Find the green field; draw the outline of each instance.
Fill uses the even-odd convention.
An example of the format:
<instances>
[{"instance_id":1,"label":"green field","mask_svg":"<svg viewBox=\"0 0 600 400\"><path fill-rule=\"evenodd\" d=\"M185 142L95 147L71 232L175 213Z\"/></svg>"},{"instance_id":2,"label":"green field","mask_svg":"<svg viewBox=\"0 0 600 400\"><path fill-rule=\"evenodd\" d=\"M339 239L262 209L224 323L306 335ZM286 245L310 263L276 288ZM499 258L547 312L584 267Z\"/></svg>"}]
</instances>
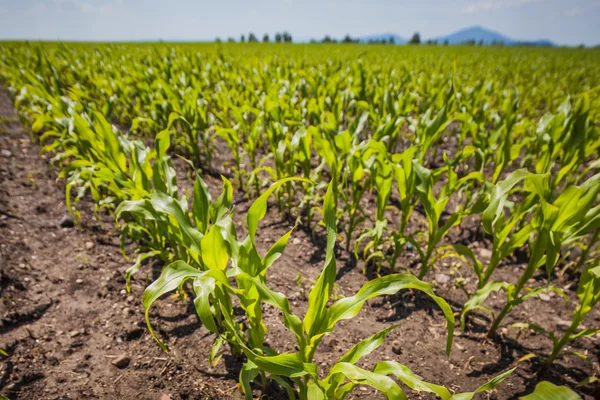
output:
<instances>
[{"instance_id":1,"label":"green field","mask_svg":"<svg viewBox=\"0 0 600 400\"><path fill-rule=\"evenodd\" d=\"M600 281L600 58L599 49L451 46L239 44L11 43L0 43L0 74L21 121L65 184L66 205L76 224L86 226L86 219L113 215L124 253L131 257L124 287L135 281L149 284L136 300L143 303L151 335L166 350L150 307L165 300L164 294L178 292L183 302L192 300L197 314L213 343L208 362L217 366L223 353L233 355L243 366L228 372L240 377L238 396L266 395L270 398L329 399L353 398L363 384L391 399L412 398L415 390L433 393L443 399L470 399L478 393L494 389L500 398L530 394L535 388L521 374L540 382L535 399L546 399L543 389L572 397L551 384L568 385L585 399L597 395ZM439 360L453 352L453 334L476 337L467 349L476 349L480 340L497 347L508 337L531 351L514 350L520 359L483 374L486 384L476 391L466 373L457 378L450 372L435 382L415 365L405 365L400 355L374 360L374 352L398 325L370 331L325 368L317 360L324 338L353 328L338 323L356 318L361 309L382 296L409 298L430 308L445 336ZM270 283L288 243L300 229L307 232L309 247L324 251L316 274L300 270L297 276L278 273L277 279L307 290L305 298L292 308L290 295ZM285 350L266 324L265 309L276 310L279 328L296 342ZM341 260L366 278L338 289ZM151 284L146 267L151 260L159 260L163 272ZM262 220L285 225L287 233L275 236ZM558 311L568 323L557 326L549 316ZM82 212L83 204L92 201L95 217ZM435 369L436 362L429 355L425 363ZM565 368L577 368L578 375L564 373ZM417 345L403 352L420 352Z\"/></svg>"}]
</instances>

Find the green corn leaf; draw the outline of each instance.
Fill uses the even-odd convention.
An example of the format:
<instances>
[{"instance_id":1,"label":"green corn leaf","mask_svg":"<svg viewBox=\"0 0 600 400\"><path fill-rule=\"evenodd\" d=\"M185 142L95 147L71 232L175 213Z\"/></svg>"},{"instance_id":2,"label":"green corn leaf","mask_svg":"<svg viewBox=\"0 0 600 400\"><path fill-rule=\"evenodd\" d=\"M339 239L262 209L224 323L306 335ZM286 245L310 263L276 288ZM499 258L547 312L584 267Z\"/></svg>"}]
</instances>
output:
<instances>
[{"instance_id":1,"label":"green corn leaf","mask_svg":"<svg viewBox=\"0 0 600 400\"><path fill-rule=\"evenodd\" d=\"M193 201L192 206L194 222L197 230L204 234L207 232L209 225L209 210L211 203L211 198L206 184L201 178L199 174L197 174L193 190Z\"/></svg>"},{"instance_id":2,"label":"green corn leaf","mask_svg":"<svg viewBox=\"0 0 600 400\"><path fill-rule=\"evenodd\" d=\"M212 314L210 302L210 297L215 291L216 284L214 279L207 277L202 277L194 279L193 286L196 297L194 300L194 305L198 316L205 327L213 333L218 334L219 331Z\"/></svg>"},{"instance_id":3,"label":"green corn leaf","mask_svg":"<svg viewBox=\"0 0 600 400\"><path fill-rule=\"evenodd\" d=\"M262 261L263 269L259 272L262 272L269 268L283 253L286 247L290 237L295 228L294 226L272 246L267 253Z\"/></svg>"},{"instance_id":4,"label":"green corn leaf","mask_svg":"<svg viewBox=\"0 0 600 400\"><path fill-rule=\"evenodd\" d=\"M332 331L336 323L342 320L352 318L357 315L366 301L377 296L388 295L392 295L403 289L413 289L422 291L430 297L441 309L447 321L448 338L446 348L447 354L450 354L453 340L453 335L455 323L453 314L451 309L444 299L435 295L431 286L412 275L406 274L395 274L375 279L367 283L358 291L356 295L339 300L330 306L324 319L318 330L319 334Z\"/></svg>"},{"instance_id":5,"label":"green corn leaf","mask_svg":"<svg viewBox=\"0 0 600 400\"><path fill-rule=\"evenodd\" d=\"M338 360L338 363L343 362L355 364L363 357L369 354L380 346L391 331L400 325L396 325L387 328L374 335L367 338L358 343ZM325 379L331 388L336 388L343 383L343 374L332 375L331 372L328 377Z\"/></svg>"},{"instance_id":6,"label":"green corn leaf","mask_svg":"<svg viewBox=\"0 0 600 400\"><path fill-rule=\"evenodd\" d=\"M222 336L218 336L215 340L210 350L209 357L209 364L212 366L216 366L221 358L222 355L219 351L222 345L227 342L225 338Z\"/></svg>"},{"instance_id":7,"label":"green corn leaf","mask_svg":"<svg viewBox=\"0 0 600 400\"><path fill-rule=\"evenodd\" d=\"M391 331L400 325L394 325L383 330L365 339L358 343L350 350L341 357L338 362L345 362L353 364L357 362L363 357L369 354L380 346L386 338Z\"/></svg>"},{"instance_id":8,"label":"green corn leaf","mask_svg":"<svg viewBox=\"0 0 600 400\"><path fill-rule=\"evenodd\" d=\"M325 267L318 277L316 282L308 297L308 309L303 322L304 329L310 339L318 333L318 327L323 323L323 319L326 314L325 307L333 289L336 273L336 263L334 251L337 232L336 219L337 206L334 199L334 192L335 190L333 180L329 185L325 196L323 208L324 212L324 218L327 231L327 242L325 263Z\"/></svg>"},{"instance_id":9,"label":"green corn leaf","mask_svg":"<svg viewBox=\"0 0 600 400\"><path fill-rule=\"evenodd\" d=\"M296 396L294 391L291 385L282 378L275 375L270 375L268 378L273 380L280 386L285 390L289 400L295 400Z\"/></svg>"},{"instance_id":10,"label":"green corn leaf","mask_svg":"<svg viewBox=\"0 0 600 400\"><path fill-rule=\"evenodd\" d=\"M330 375L341 374L349 380L355 385L366 385L372 387L385 395L388 400L398 400L407 399L406 395L398 385L392 379L385 375L372 372L359 368L352 364L344 362L339 362L330 371ZM343 398L350 393L344 390L344 396L340 396L337 392L334 398Z\"/></svg>"},{"instance_id":11,"label":"green corn leaf","mask_svg":"<svg viewBox=\"0 0 600 400\"><path fill-rule=\"evenodd\" d=\"M259 222L266 215L268 198L281 186L287 182L296 181L302 181L308 183L311 181L301 178L291 177L289 178L282 179L269 186L271 187L257 199L252 204L248 211L247 217L248 233L253 243L254 242L255 237Z\"/></svg>"},{"instance_id":12,"label":"green corn leaf","mask_svg":"<svg viewBox=\"0 0 600 400\"><path fill-rule=\"evenodd\" d=\"M134 215L139 219L157 221L166 221L167 217L160 213L156 211L149 200L143 199L144 200L126 201L120 203L115 212L115 218L117 219L122 217L124 213L130 213Z\"/></svg>"},{"instance_id":13,"label":"green corn leaf","mask_svg":"<svg viewBox=\"0 0 600 400\"><path fill-rule=\"evenodd\" d=\"M529 172L525 169L520 169L512 173L503 181L494 186L488 207L483 212L482 217L482 221L485 231L489 234L493 234L494 230L493 227L498 219L503 216L503 208L509 193L512 188L525 179Z\"/></svg>"},{"instance_id":14,"label":"green corn leaf","mask_svg":"<svg viewBox=\"0 0 600 400\"><path fill-rule=\"evenodd\" d=\"M465 328L465 320L467 313L479 307L484 303L487 298L492 292L496 292L500 290L507 290L511 285L505 282L492 281L487 283L484 287L480 289L474 294L471 297L464 305L461 315L461 329L464 330Z\"/></svg>"},{"instance_id":15,"label":"green corn leaf","mask_svg":"<svg viewBox=\"0 0 600 400\"><path fill-rule=\"evenodd\" d=\"M240 372L239 383L240 381L243 391L245 400L252 400L253 398L252 389L250 383L258 376L260 371L256 365L252 361L248 361L244 363Z\"/></svg>"},{"instance_id":16,"label":"green corn leaf","mask_svg":"<svg viewBox=\"0 0 600 400\"><path fill-rule=\"evenodd\" d=\"M284 325L295 334L299 344L303 346L305 341L302 327L302 323L298 317L292 313L289 304L287 297L281 293L273 291L264 284L259 277L252 276L246 273L241 273L235 277L241 282L245 281L249 282L244 286L253 287L260 293L260 298L265 302L277 308L283 312L284 320Z\"/></svg>"},{"instance_id":17,"label":"green corn leaf","mask_svg":"<svg viewBox=\"0 0 600 400\"><path fill-rule=\"evenodd\" d=\"M132 266L127 269L125 273L126 283L126 288L127 292L131 292L130 284L132 276L137 273L140 269L143 262L147 259L161 254L163 252L156 250L138 254L135 262Z\"/></svg>"},{"instance_id":18,"label":"green corn leaf","mask_svg":"<svg viewBox=\"0 0 600 400\"><path fill-rule=\"evenodd\" d=\"M450 392L444 387L426 382L416 375L406 366L396 362L388 361L380 362L374 368L373 372L385 375L393 375L413 390L429 392L437 394L442 400L448 400L451 396Z\"/></svg>"},{"instance_id":19,"label":"green corn leaf","mask_svg":"<svg viewBox=\"0 0 600 400\"><path fill-rule=\"evenodd\" d=\"M581 400L580 396L566 386L557 386L549 382L544 381L537 384L533 393L519 398L521 400Z\"/></svg>"},{"instance_id":20,"label":"green corn leaf","mask_svg":"<svg viewBox=\"0 0 600 400\"><path fill-rule=\"evenodd\" d=\"M227 243L221 233L220 227L216 225L212 225L208 232L200 242L202 260L205 266L209 269L217 269L222 271L226 270L229 259L229 251L227 247Z\"/></svg>"},{"instance_id":21,"label":"green corn leaf","mask_svg":"<svg viewBox=\"0 0 600 400\"><path fill-rule=\"evenodd\" d=\"M194 253L199 255L201 252L200 243L202 239L202 234L192 227L189 216L185 213L178 201L164 193L160 192L154 192L151 199L151 203L155 210L174 217L178 224L182 234L183 245Z\"/></svg>"},{"instance_id":22,"label":"green corn leaf","mask_svg":"<svg viewBox=\"0 0 600 400\"><path fill-rule=\"evenodd\" d=\"M166 352L167 350L166 346L158 339L151 326L149 318L149 311L152 304L161 296L178 288L186 279L195 278L210 277L218 281L225 286L229 285L228 281L223 272L218 270L200 271L194 268L182 261L176 261L164 268L159 278L146 288L143 294L142 301L145 311L145 317L150 332L153 337Z\"/></svg>"},{"instance_id":23,"label":"green corn leaf","mask_svg":"<svg viewBox=\"0 0 600 400\"><path fill-rule=\"evenodd\" d=\"M513 373L516 369L517 368L513 368L495 377L488 382L478 388L474 393L479 393L490 390L496 387L500 384Z\"/></svg>"},{"instance_id":24,"label":"green corn leaf","mask_svg":"<svg viewBox=\"0 0 600 400\"><path fill-rule=\"evenodd\" d=\"M462 256L466 257L472 262L473 268L480 280L483 275L483 270L484 268L482 263L478 259L470 248L462 244L454 244L453 247L456 252Z\"/></svg>"},{"instance_id":25,"label":"green corn leaf","mask_svg":"<svg viewBox=\"0 0 600 400\"><path fill-rule=\"evenodd\" d=\"M209 206L209 213L210 219L213 224L219 221L227 214L231 207L233 199L233 188L231 182L226 178L222 176L223 183L221 195L217 199L214 203Z\"/></svg>"}]
</instances>

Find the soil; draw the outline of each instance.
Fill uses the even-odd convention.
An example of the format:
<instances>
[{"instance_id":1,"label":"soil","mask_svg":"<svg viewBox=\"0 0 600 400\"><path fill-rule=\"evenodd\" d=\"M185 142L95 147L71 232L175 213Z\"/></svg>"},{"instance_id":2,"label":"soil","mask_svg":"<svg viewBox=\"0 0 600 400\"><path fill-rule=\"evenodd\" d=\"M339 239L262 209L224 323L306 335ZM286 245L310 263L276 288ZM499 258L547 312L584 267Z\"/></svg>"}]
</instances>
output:
<instances>
[{"instance_id":1,"label":"soil","mask_svg":"<svg viewBox=\"0 0 600 400\"><path fill-rule=\"evenodd\" d=\"M151 322L170 349L164 353L147 332L141 300L142 291L160 272L160 263L146 265L133 281L131 295L125 291L124 271L133 263L120 253L119 238L111 215L93 213L90 199L82 200L82 226L60 227L59 223L66 214L64 183L56 179L57 173L20 123L5 90L0 91L0 150L9 150L0 157L0 347L10 354L0 360L0 392L13 399L242 399L236 381L243 361L225 352L221 361L213 368L206 361L214 338L198 321L191 300L165 296L152 307ZM333 333L325 337L316 357L322 376L353 344L393 324L399 324L385 343L358 364L367 369L380 360L393 360L405 364L421 377L459 392L473 390L500 373L516 366L516 371L488 397L494 399L511 399L531 392L539 380L574 386L589 376L599 374L600 336L576 340L570 349L588 355L587 361L573 356L558 360L549 368L543 368L537 358L518 360L530 353L546 355L551 352L551 341L542 335L505 328L491 341L484 337L491 320L484 314L474 313L464 333L457 328L454 348L449 358L445 355L446 327L441 311L426 296L406 291L397 295L369 301L357 318L339 323ZM307 293L324 263L324 235L318 230L314 235L300 228L295 231L283 256L269 269L269 287L288 296L296 315L303 315L307 307ZM559 332L564 330L576 301L573 280L556 280L572 301L568 305L558 296L530 300L514 310L506 320L507 326L514 322L531 322ZM466 288L472 291L476 282L468 268L445 258L426 279L439 279L436 291L451 304L458 316L467 296L453 284L459 275L470 280ZM337 252L338 276L336 295L352 296L374 273L362 274L364 264L340 248ZM261 255L294 224L282 221L275 206L270 207L257 236ZM269 329L268 344L281 352L294 350L295 339L284 327L278 311L265 306L265 321ZM456 229L451 238L467 241L476 252L485 253L488 243L468 229ZM519 259L498 269L495 278L515 282L524 261ZM244 215L250 204L242 193L236 193L235 226L245 227ZM418 270L417 254L407 250L398 267ZM383 398L366 387L359 387L350 398ZM577 388L585 399L600 398L600 392L590 385ZM220 178L207 175L205 179L214 196L220 191ZM600 327L600 313L597 309L588 316L586 327ZM487 304L496 312L502 306L504 297L492 295ZM410 399L434 398L405 389ZM277 388L271 388L269 399L285 398ZM178 173L181 187L187 176L182 165ZM546 284L542 274L533 285Z\"/></svg>"}]
</instances>

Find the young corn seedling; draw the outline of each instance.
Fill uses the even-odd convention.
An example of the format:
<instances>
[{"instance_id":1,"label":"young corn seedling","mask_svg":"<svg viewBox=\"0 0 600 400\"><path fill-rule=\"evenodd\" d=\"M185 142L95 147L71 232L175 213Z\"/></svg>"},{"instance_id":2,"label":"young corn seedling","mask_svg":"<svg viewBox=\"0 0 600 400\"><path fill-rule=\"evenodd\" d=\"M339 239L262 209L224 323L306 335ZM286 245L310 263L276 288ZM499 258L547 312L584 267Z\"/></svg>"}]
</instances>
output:
<instances>
[{"instance_id":1,"label":"young corn seedling","mask_svg":"<svg viewBox=\"0 0 600 400\"><path fill-rule=\"evenodd\" d=\"M211 204L207 192L202 190L202 184L198 177L194 198L193 214L197 229L193 229L190 222L173 201L169 204L151 204L160 206L159 213L167 214L172 229L182 235L178 237L180 243L187 251L189 259L177 261L164 268L160 278L145 290L143 302L149 327L149 309L154 301L163 294L181 287L184 282L191 279L196 297L194 301L198 315L205 326L212 332L218 335L211 351L211 363L218 361L220 346L227 341L236 355L240 350L237 338L248 336L241 342L267 353L271 351L264 347L264 339L266 328L262 320L260 293L252 284L253 280L265 283L267 270L282 253L285 248L293 229L276 242L263 258L255 247L255 238L259 222L265 216L268 198L282 185L295 178L290 178L279 181L274 184L252 204L247 214L248 236L243 241L238 242L234 225L229 215L231 203L231 185L225 185L228 196L221 196L216 202ZM234 312L230 295L237 295L248 320L246 332L242 331L242 325L232 322ZM228 278L235 278L237 285L237 289L230 285ZM166 346L162 344L151 330L153 336L165 350ZM262 374L263 382L267 378ZM231 260L231 268L227 268Z\"/></svg>"},{"instance_id":2,"label":"young corn seedling","mask_svg":"<svg viewBox=\"0 0 600 400\"><path fill-rule=\"evenodd\" d=\"M240 138L237 125L231 128L225 128L217 126L215 128L215 134L225 140L230 150L233 157L234 164L232 167L233 174L237 179L240 190L244 190L244 181L245 171L242 167L243 148L240 148Z\"/></svg>"},{"instance_id":3,"label":"young corn seedling","mask_svg":"<svg viewBox=\"0 0 600 400\"><path fill-rule=\"evenodd\" d=\"M548 336L551 340L553 344L553 350L546 360L546 364L550 364L559 357L566 355L575 355L584 358L588 358L580 353L571 351L567 352L563 351L564 347L570 343L582 337L590 337L595 335L600 332L599 328L589 328L578 330L589 312L594 308L600 299L600 262L596 260L595 265L584 271L581 275L577 292L579 303L574 311L571 323L565 332L561 336L557 336L554 332L549 331L538 325L525 323L516 323L512 326L518 328L530 329Z\"/></svg>"},{"instance_id":4,"label":"young corn seedling","mask_svg":"<svg viewBox=\"0 0 600 400\"><path fill-rule=\"evenodd\" d=\"M499 264L503 260L525 244L533 231L533 225L524 223L538 205L536 193L532 193L523 200L515 203L510 202L508 198L517 185L523 181L529 173L524 168L511 173L505 180L492 186L489 203L482 215L482 224L486 233L492 236L492 247L490 260L487 265L483 264L467 246L460 244L452 245L457 253L471 262L474 271L478 279L478 290L486 285ZM508 214L504 209L508 208Z\"/></svg>"},{"instance_id":5,"label":"young corn seedling","mask_svg":"<svg viewBox=\"0 0 600 400\"><path fill-rule=\"evenodd\" d=\"M394 269L398 258L401 254L404 247L408 242L406 230L413 212L418 202L417 187L418 178L414 167L413 160L417 150L417 146L413 146L399 154L394 154L391 156L394 178L396 182L399 195L400 209L400 214L399 229L391 233L391 241L393 250L393 254L389 261L390 267Z\"/></svg>"},{"instance_id":6,"label":"young corn seedling","mask_svg":"<svg viewBox=\"0 0 600 400\"><path fill-rule=\"evenodd\" d=\"M156 186L150 198L138 200L125 201L120 204L116 213L116 219L129 215L133 217L133 221L127 222L128 232L132 230L143 234L148 251L139 254L135 264L127 270L126 275L128 290L131 277L139 271L142 262L149 257L160 254L164 261L183 260L203 270L205 264L202 259L201 242L202 238L207 235L211 226L221 223L225 229L229 212L232 202L233 192L231 184L227 179L223 177L223 186L221 194L217 200L212 202L206 185L198 174L194 185L191 218L188 214L188 201L186 197L178 198L176 192L168 192Z\"/></svg>"},{"instance_id":7,"label":"young corn seedling","mask_svg":"<svg viewBox=\"0 0 600 400\"><path fill-rule=\"evenodd\" d=\"M488 141L489 145L486 149L488 155L493 163L494 167L492 178L492 183L496 183L507 166L519 155L520 149L522 144L518 141L514 145L514 128L517 121L518 99L518 93L514 92L510 92L504 102L502 115L499 118L499 127L490 134Z\"/></svg>"},{"instance_id":8,"label":"young corn seedling","mask_svg":"<svg viewBox=\"0 0 600 400\"><path fill-rule=\"evenodd\" d=\"M300 128L295 132L291 140L291 149L292 159L296 166L298 166L302 172L302 176L307 180L313 182L321 182L320 172L322 172L323 164L314 169L311 164L312 156L312 152L313 136L319 133L315 133L316 127L309 127L308 129ZM302 211L298 211L303 213L306 219L306 226L312 230L312 223L316 207L312 206L315 205L317 185L306 183L302 183L303 197L301 202L298 206L298 210L304 209Z\"/></svg>"},{"instance_id":9,"label":"young corn seedling","mask_svg":"<svg viewBox=\"0 0 600 400\"><path fill-rule=\"evenodd\" d=\"M384 233L387 229L387 221L385 214L392 191L393 177L393 168L388 159L386 148L382 142L370 141L368 152L374 152L373 168L375 177L373 185L377 193L376 204L376 214L372 229L366 229L355 242L354 249L355 256L358 260L358 249L363 240L370 239L365 246L363 252L363 256L367 262L373 259L379 259L378 272L381 270L381 261L386 257L380 246L384 238ZM370 253L367 257L368 251Z\"/></svg>"},{"instance_id":10,"label":"young corn seedling","mask_svg":"<svg viewBox=\"0 0 600 400\"><path fill-rule=\"evenodd\" d=\"M506 292L507 299L504 306L498 314L494 316L488 336L493 336L503 319L517 305L545 290L561 291L549 285L548 288L541 288L529 290L522 294L526 284L534 275L538 269L544 266L550 282L552 272L559 259L562 245L574 235L582 233L582 228L593 229L597 227L588 225L586 217L593 208L600 190L600 175L595 175L580 186L568 186L553 202L547 199L552 195L549 191L548 176L529 174L524 177L526 190L536 195L540 205L536 211L531 224L535 233L529 237L529 252L530 256L528 265L516 284L501 282L491 281L477 291L465 305L461 318L461 323L464 327L464 315L475 308L479 308L491 292L502 290Z\"/></svg>"},{"instance_id":11,"label":"young corn seedling","mask_svg":"<svg viewBox=\"0 0 600 400\"><path fill-rule=\"evenodd\" d=\"M439 244L450 229L454 226L459 225L465 216L474 213L480 212L483 205L482 197L477 196L474 186L475 182L483 182L484 178L482 173L478 171L472 172L459 179L450 162L446 159L448 166L432 171L424 167L415 161L413 167L417 176L418 182L416 187L417 195L423 206L428 223L428 239L426 248L424 252L413 237L407 238L418 251L421 261L421 267L418 277L421 279L426 275L436 262L435 252ZM452 196L464 191L468 194L466 196L467 203L459 205L442 225L441 218ZM444 173L447 179L436 198L433 188Z\"/></svg>"}]
</instances>

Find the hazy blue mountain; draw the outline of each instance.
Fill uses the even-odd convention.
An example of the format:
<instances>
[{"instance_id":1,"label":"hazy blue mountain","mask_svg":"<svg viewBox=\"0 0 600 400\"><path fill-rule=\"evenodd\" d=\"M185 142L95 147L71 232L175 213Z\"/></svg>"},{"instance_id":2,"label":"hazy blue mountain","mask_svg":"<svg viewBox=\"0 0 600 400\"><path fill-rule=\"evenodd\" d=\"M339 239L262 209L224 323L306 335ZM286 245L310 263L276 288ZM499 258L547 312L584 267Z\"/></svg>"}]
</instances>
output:
<instances>
[{"instance_id":1,"label":"hazy blue mountain","mask_svg":"<svg viewBox=\"0 0 600 400\"><path fill-rule=\"evenodd\" d=\"M494 43L503 43L507 45L524 45L547 46L554 46L554 43L548 40L543 39L531 41L511 38L501 33L484 28L480 26L476 26L464 29L445 36L430 39L438 42L436 43L443 43L447 40L449 44L459 44L471 41L475 41L477 43L482 42L487 45Z\"/></svg>"},{"instance_id":2,"label":"hazy blue mountain","mask_svg":"<svg viewBox=\"0 0 600 400\"><path fill-rule=\"evenodd\" d=\"M506 44L514 42L514 40L504 35L494 31L488 30L478 26L467 28L445 36L436 37L430 39L443 44L446 40L450 44L458 44L474 40L474 41L478 43L482 40L484 44L491 44L494 42L502 42Z\"/></svg>"},{"instance_id":3,"label":"hazy blue mountain","mask_svg":"<svg viewBox=\"0 0 600 400\"><path fill-rule=\"evenodd\" d=\"M507 36L498 32L487 29L480 26L473 26L475 27L466 28L448 35L432 38L424 38L421 36L422 43L428 40L436 41L439 45L446 41L450 44L459 44L471 41L478 43L482 42L487 45L494 43L503 43L506 45L520 45L543 46L556 46L551 41L544 39L536 40L532 41L515 39ZM360 42L366 43L371 40L378 40L387 39L393 36L396 44L405 44L409 41L396 34L390 33L379 34L360 37Z\"/></svg>"}]
</instances>

